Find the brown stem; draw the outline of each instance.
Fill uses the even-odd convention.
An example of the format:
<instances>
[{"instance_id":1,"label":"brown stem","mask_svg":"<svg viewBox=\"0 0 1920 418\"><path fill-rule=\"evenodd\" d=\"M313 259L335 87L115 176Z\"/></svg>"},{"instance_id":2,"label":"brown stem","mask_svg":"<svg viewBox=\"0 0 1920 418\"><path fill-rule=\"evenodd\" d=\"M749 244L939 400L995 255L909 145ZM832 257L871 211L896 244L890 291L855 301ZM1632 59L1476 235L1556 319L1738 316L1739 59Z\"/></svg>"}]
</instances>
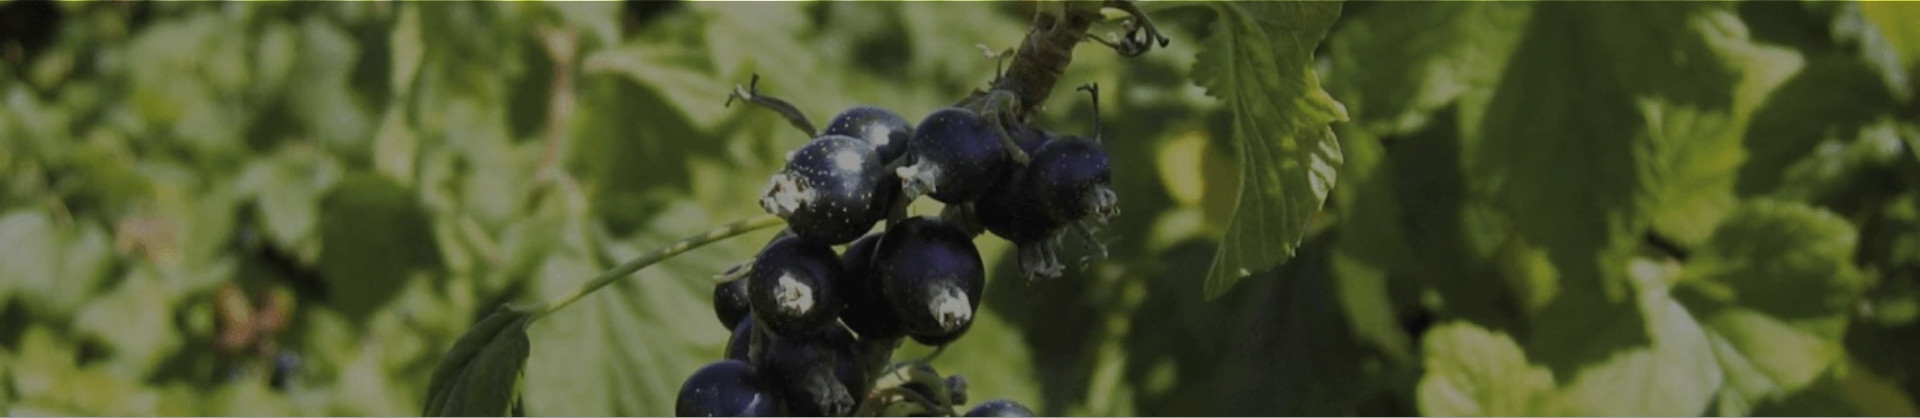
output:
<instances>
[{"instance_id":1,"label":"brown stem","mask_svg":"<svg viewBox=\"0 0 1920 418\"><path fill-rule=\"evenodd\" d=\"M1069 1L1057 10L1044 10L1037 14L1029 32L1016 51L1005 75L992 83L992 89L1010 91L1019 99L1014 114L1016 119L1024 121L1043 103L1072 60L1073 49L1083 40L1095 22L1101 19L1100 2L1082 1Z\"/></svg>"}]
</instances>

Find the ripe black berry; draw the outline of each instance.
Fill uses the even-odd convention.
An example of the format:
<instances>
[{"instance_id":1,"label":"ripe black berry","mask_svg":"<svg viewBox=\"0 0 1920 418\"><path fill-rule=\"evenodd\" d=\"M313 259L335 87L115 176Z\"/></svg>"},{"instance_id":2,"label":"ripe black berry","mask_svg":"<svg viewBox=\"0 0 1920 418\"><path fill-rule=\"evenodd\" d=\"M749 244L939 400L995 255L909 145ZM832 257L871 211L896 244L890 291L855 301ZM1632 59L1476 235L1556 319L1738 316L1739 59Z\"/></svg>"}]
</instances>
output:
<instances>
[{"instance_id":1,"label":"ripe black berry","mask_svg":"<svg viewBox=\"0 0 1920 418\"><path fill-rule=\"evenodd\" d=\"M948 394L950 402L954 404L965 404L968 400L967 392L968 382L962 375L956 374L949 376L944 380L949 393Z\"/></svg>"},{"instance_id":2,"label":"ripe black berry","mask_svg":"<svg viewBox=\"0 0 1920 418\"><path fill-rule=\"evenodd\" d=\"M838 373L840 352L831 339L823 335L804 338L790 338L771 336L757 364L759 372L779 390L791 413L801 416L845 416L852 410L855 400Z\"/></svg>"},{"instance_id":3,"label":"ripe black berry","mask_svg":"<svg viewBox=\"0 0 1920 418\"><path fill-rule=\"evenodd\" d=\"M734 280L729 282L716 284L713 295L713 302L715 313L722 324L730 329L735 328L743 319L748 317L751 311L746 280Z\"/></svg>"},{"instance_id":4,"label":"ripe black berry","mask_svg":"<svg viewBox=\"0 0 1920 418\"><path fill-rule=\"evenodd\" d=\"M761 379L751 365L737 360L723 360L703 367L690 376L681 388L675 405L677 416L686 417L740 416L780 416L780 403L773 387Z\"/></svg>"},{"instance_id":5,"label":"ripe black berry","mask_svg":"<svg viewBox=\"0 0 1920 418\"><path fill-rule=\"evenodd\" d=\"M1056 222L1072 222L1092 217L1094 221L1104 223L1117 212L1117 195L1109 186L1111 177L1107 154L1097 142L1085 138L1068 136L1049 141L1036 151L1024 177L1024 192L1035 199L1046 216Z\"/></svg>"},{"instance_id":6,"label":"ripe black berry","mask_svg":"<svg viewBox=\"0 0 1920 418\"><path fill-rule=\"evenodd\" d=\"M822 334L821 341L830 345L835 352L834 375L856 403L868 392L872 379L870 369L864 361L863 347L855 337L847 328L839 326L831 326L829 330Z\"/></svg>"},{"instance_id":7,"label":"ripe black berry","mask_svg":"<svg viewBox=\"0 0 1920 418\"><path fill-rule=\"evenodd\" d=\"M934 218L916 217L901 222L890 227L880 242L874 267L879 272L884 293L907 332L918 340L950 341L966 331L972 322L985 285L984 267L977 249L967 234L956 226Z\"/></svg>"},{"instance_id":8,"label":"ripe black berry","mask_svg":"<svg viewBox=\"0 0 1920 418\"><path fill-rule=\"evenodd\" d=\"M904 188L910 197L926 194L943 203L958 204L971 202L986 194L1002 180L1005 171L1012 165L1002 142L989 121L969 110L958 108L946 108L933 112L916 127L908 144L907 155L909 165L901 167L894 173L905 181Z\"/></svg>"},{"instance_id":9,"label":"ripe black berry","mask_svg":"<svg viewBox=\"0 0 1920 418\"><path fill-rule=\"evenodd\" d=\"M1044 214L1037 199L1033 196L1020 190L1017 185L1024 182L1024 173L1015 175L1010 182L1015 187L1008 187L976 202L974 208L977 222L991 233L1016 244L1035 243L1049 236L1049 232L1058 227L1059 223L1047 218Z\"/></svg>"},{"instance_id":10,"label":"ripe black berry","mask_svg":"<svg viewBox=\"0 0 1920 418\"><path fill-rule=\"evenodd\" d=\"M842 321L863 339L872 340L897 339L905 336L905 332L883 291L877 271L872 268L875 253L883 235L876 232L851 243L841 258L846 271L842 281L835 285L846 305L840 316Z\"/></svg>"},{"instance_id":11,"label":"ripe black berry","mask_svg":"<svg viewBox=\"0 0 1920 418\"><path fill-rule=\"evenodd\" d=\"M839 258L827 245L797 236L777 240L762 250L747 278L751 311L757 325L781 337L800 338L814 334L838 317L843 305L833 284L844 274Z\"/></svg>"},{"instance_id":12,"label":"ripe black berry","mask_svg":"<svg viewBox=\"0 0 1920 418\"><path fill-rule=\"evenodd\" d=\"M970 417L1030 417L1035 416L1031 410L1024 406L1010 400L1002 399L994 399L976 406L967 412L965 416Z\"/></svg>"},{"instance_id":13,"label":"ripe black berry","mask_svg":"<svg viewBox=\"0 0 1920 418\"><path fill-rule=\"evenodd\" d=\"M773 176L761 199L761 204L768 212L785 218L790 229L797 235L831 245L849 242L864 234L886 214L887 202L891 201L896 185L883 172L884 163L871 145L859 139L837 135L828 135L814 139L795 151L783 170Z\"/></svg>"},{"instance_id":14,"label":"ripe black berry","mask_svg":"<svg viewBox=\"0 0 1920 418\"><path fill-rule=\"evenodd\" d=\"M1027 166L1010 170L1001 186L975 203L975 220L993 234L1016 244L1033 243L1048 237L1050 232L1060 224L1047 218L1036 195L1029 190L1027 178L1030 172L1035 171L1031 162ZM1056 137L1053 133L1028 126L1022 126L1013 130L1012 134L1021 150L1032 156Z\"/></svg>"},{"instance_id":15,"label":"ripe black berry","mask_svg":"<svg viewBox=\"0 0 1920 418\"><path fill-rule=\"evenodd\" d=\"M873 106L855 106L845 110L829 121L823 135L842 135L863 140L873 145L883 162L890 162L904 154L913 130L909 121L893 111Z\"/></svg>"},{"instance_id":16,"label":"ripe black berry","mask_svg":"<svg viewBox=\"0 0 1920 418\"><path fill-rule=\"evenodd\" d=\"M754 339L759 330L755 326L752 318L748 317L739 322L734 328L727 344L725 355L726 359L751 362L754 349L756 345Z\"/></svg>"}]
</instances>

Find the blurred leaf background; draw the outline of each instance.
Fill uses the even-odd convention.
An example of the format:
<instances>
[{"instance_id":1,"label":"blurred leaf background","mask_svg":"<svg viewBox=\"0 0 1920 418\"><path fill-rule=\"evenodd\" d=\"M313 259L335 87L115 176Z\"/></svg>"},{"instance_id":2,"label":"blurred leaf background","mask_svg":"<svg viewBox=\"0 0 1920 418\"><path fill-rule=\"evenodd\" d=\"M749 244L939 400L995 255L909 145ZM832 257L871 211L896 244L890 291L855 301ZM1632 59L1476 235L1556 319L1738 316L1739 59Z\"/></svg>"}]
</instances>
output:
<instances>
[{"instance_id":1,"label":"blurred leaf background","mask_svg":"<svg viewBox=\"0 0 1920 418\"><path fill-rule=\"evenodd\" d=\"M969 377L970 399L1013 398L1052 415L1913 415L1920 384L1920 176L1920 112L1911 85L1920 68L1920 6L1879 2L1599 3L1349 2L1316 52L1318 76L1351 117L1334 127L1345 160L1332 193L1294 257L1205 299L1204 273L1236 204L1238 166L1230 114L1187 75L1215 18L1201 8L1154 8L1173 44L1133 60L1097 47L1080 48L1062 83L1097 82L1124 215L1105 233L1114 255L1056 280L1025 282L1002 240L977 240L993 269L981 321L934 365ZM0 409L10 415L413 415L422 411L428 377L448 345L500 303L542 300L644 251L713 225L757 214L756 194L802 137L769 111L722 105L730 88L760 74L762 91L791 101L820 122L852 104L884 105L914 120L986 84L996 65L975 47L1012 48L1025 33L1033 2L481 3L315 2L13 2L0 3L0 318ZM707 277L751 256L772 233L765 231L689 253L641 272L533 325L520 411L528 415L668 415L682 378L719 356L728 333L713 320ZM1084 96L1059 87L1038 123L1057 132L1090 132L1093 115Z\"/></svg>"}]
</instances>

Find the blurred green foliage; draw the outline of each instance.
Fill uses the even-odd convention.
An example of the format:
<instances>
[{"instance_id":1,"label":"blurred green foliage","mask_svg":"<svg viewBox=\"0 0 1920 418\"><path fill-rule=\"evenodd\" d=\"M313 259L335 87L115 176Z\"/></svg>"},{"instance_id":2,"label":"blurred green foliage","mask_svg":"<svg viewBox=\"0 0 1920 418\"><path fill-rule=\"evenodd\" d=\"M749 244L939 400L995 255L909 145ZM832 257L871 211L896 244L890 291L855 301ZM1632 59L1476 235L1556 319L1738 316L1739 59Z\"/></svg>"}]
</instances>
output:
<instances>
[{"instance_id":1,"label":"blurred green foliage","mask_svg":"<svg viewBox=\"0 0 1920 418\"><path fill-rule=\"evenodd\" d=\"M1910 81L1920 75L1920 5L1852 2L1614 3L1343 3L1331 28L1221 19L1204 8L1148 7L1174 43L1132 60L1098 47L1080 48L1062 83L1098 82L1123 215L1105 232L1114 255L1051 281L1020 280L1010 246L993 237L977 240L993 271L981 321L934 364L970 379L970 399L1014 398L1050 415L1914 415L1920 383L1920 223L1920 112ZM818 121L856 103L886 106L915 119L985 85L996 65L974 45L1000 50L1021 41L1032 2L766 3L8 2L0 16L40 10L36 25L6 25L0 61L0 411L10 415L411 415L426 409L430 376L454 341L502 303L546 300L629 258L707 227L762 213L754 198L787 151L805 139L770 112L722 105L730 88L760 74L762 91L793 102ZM646 269L533 324L518 413L533 415L667 415L683 377L720 356L728 333L713 320L707 277L753 255L772 231L711 245ZM1312 62L1287 57L1189 77L1235 31L1264 31L1316 51ZM1070 89L1056 89L1038 124L1062 132L1089 132L1092 107ZM1207 280L1221 241L1268 242L1232 263L1266 265L1243 280ZM1286 88L1316 76L1332 100L1276 104L1240 90L1258 82ZM1250 207L1241 190L1328 193L1326 207ZM1303 174L1263 188L1241 170L1265 165ZM1280 151L1243 148L1234 135L1275 135ZM1236 121L1234 107L1279 116ZM1236 216L1272 220L1264 228L1235 224ZM1308 234L1297 247L1269 231ZM275 373L284 354L298 356L298 367Z\"/></svg>"}]
</instances>

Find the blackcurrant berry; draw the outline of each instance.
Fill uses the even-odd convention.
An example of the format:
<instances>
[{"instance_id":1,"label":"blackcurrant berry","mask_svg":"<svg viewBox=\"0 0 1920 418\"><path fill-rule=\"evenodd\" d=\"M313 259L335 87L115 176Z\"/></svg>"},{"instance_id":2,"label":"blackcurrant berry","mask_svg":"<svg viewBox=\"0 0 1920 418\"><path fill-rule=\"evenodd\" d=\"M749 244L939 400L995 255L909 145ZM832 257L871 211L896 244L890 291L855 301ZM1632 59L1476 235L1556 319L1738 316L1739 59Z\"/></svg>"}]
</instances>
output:
<instances>
[{"instance_id":1,"label":"blackcurrant berry","mask_svg":"<svg viewBox=\"0 0 1920 418\"><path fill-rule=\"evenodd\" d=\"M1087 219L1091 216L1094 221L1104 223L1117 212L1117 195L1110 187L1111 177L1107 154L1098 142L1085 138L1069 136L1054 139L1041 146L1034 154L1024 176L1023 192L1036 200L1044 214L1053 221L1062 223Z\"/></svg>"},{"instance_id":2,"label":"blackcurrant berry","mask_svg":"<svg viewBox=\"0 0 1920 418\"><path fill-rule=\"evenodd\" d=\"M752 365L736 360L723 360L703 366L684 382L676 401L676 416L688 417L743 416L779 416L781 412L779 399L773 386L760 378Z\"/></svg>"},{"instance_id":3,"label":"blackcurrant berry","mask_svg":"<svg viewBox=\"0 0 1920 418\"><path fill-rule=\"evenodd\" d=\"M834 321L838 317L843 305L834 285L844 273L838 257L828 245L797 236L777 240L762 250L747 278L751 311L757 325L781 337L800 338L812 335Z\"/></svg>"},{"instance_id":4,"label":"blackcurrant berry","mask_svg":"<svg viewBox=\"0 0 1920 418\"><path fill-rule=\"evenodd\" d=\"M1013 186L992 194L976 202L974 208L975 218L980 225L993 234L1016 244L1033 243L1047 237L1052 229L1058 227L1059 223L1047 218L1040 207L1039 199L1019 189L1018 185L1024 182L1024 172L1016 175L1008 183Z\"/></svg>"},{"instance_id":5,"label":"blackcurrant berry","mask_svg":"<svg viewBox=\"0 0 1920 418\"><path fill-rule=\"evenodd\" d=\"M715 312L722 324L730 329L735 328L742 320L750 315L751 311L746 280L735 280L715 285L713 296L713 303Z\"/></svg>"},{"instance_id":6,"label":"blackcurrant berry","mask_svg":"<svg viewBox=\"0 0 1920 418\"><path fill-rule=\"evenodd\" d=\"M1050 220L1044 214L1039 201L1026 187L1028 173L1033 171L1031 162L1028 166L1009 170L1001 186L974 203L975 220L989 232L1015 243L1032 243L1047 237L1052 229L1058 227L1059 223ZM1042 146L1056 137L1053 133L1028 126L1020 126L1011 131L1017 145L1030 155L1036 153Z\"/></svg>"},{"instance_id":7,"label":"blackcurrant berry","mask_svg":"<svg viewBox=\"0 0 1920 418\"><path fill-rule=\"evenodd\" d=\"M830 337L824 335L805 338L788 338L771 335L757 366L760 373L779 389L791 413L801 416L844 416L851 412L855 400L838 372L841 353Z\"/></svg>"},{"instance_id":8,"label":"blackcurrant berry","mask_svg":"<svg viewBox=\"0 0 1920 418\"><path fill-rule=\"evenodd\" d=\"M945 381L949 394L948 394L950 402L954 404L965 404L968 400L967 392L968 382L964 377L958 374L954 374L947 377Z\"/></svg>"},{"instance_id":9,"label":"blackcurrant berry","mask_svg":"<svg viewBox=\"0 0 1920 418\"><path fill-rule=\"evenodd\" d=\"M956 226L934 218L918 217L905 220L890 227L880 242L874 267L879 272L884 293L908 334L920 339L944 340L950 341L966 331L972 322L985 285L985 271L978 251L968 235Z\"/></svg>"},{"instance_id":10,"label":"blackcurrant berry","mask_svg":"<svg viewBox=\"0 0 1920 418\"><path fill-rule=\"evenodd\" d=\"M1036 415L1030 409L1013 401L1004 399L994 399L975 406L964 415L970 417L1031 417Z\"/></svg>"},{"instance_id":11,"label":"blackcurrant berry","mask_svg":"<svg viewBox=\"0 0 1920 418\"><path fill-rule=\"evenodd\" d=\"M908 165L901 167L894 173L904 180L904 188L910 197L926 194L943 203L958 204L971 202L986 194L1001 181L1007 168L1011 165L1003 143L989 121L969 110L958 108L946 108L931 113L915 128L907 149Z\"/></svg>"},{"instance_id":12,"label":"blackcurrant berry","mask_svg":"<svg viewBox=\"0 0 1920 418\"><path fill-rule=\"evenodd\" d=\"M829 121L823 135L841 135L861 139L873 145L883 162L891 162L905 153L907 144L912 135L912 127L909 121L893 111L873 106L855 106L845 110Z\"/></svg>"},{"instance_id":13,"label":"blackcurrant berry","mask_svg":"<svg viewBox=\"0 0 1920 418\"><path fill-rule=\"evenodd\" d=\"M797 235L831 245L849 242L864 234L886 215L887 205L880 202L890 202L897 184L884 174L884 163L871 145L859 139L837 135L818 137L795 151L783 170L773 176L761 199L761 206L768 212L787 219L789 228Z\"/></svg>"},{"instance_id":14,"label":"blackcurrant berry","mask_svg":"<svg viewBox=\"0 0 1920 418\"><path fill-rule=\"evenodd\" d=\"M743 361L751 363L755 346L755 334L759 332L752 318L748 317L743 319L735 326L727 344L725 355L726 359Z\"/></svg>"},{"instance_id":15,"label":"blackcurrant berry","mask_svg":"<svg viewBox=\"0 0 1920 418\"><path fill-rule=\"evenodd\" d=\"M821 340L833 347L835 355L834 375L857 405L870 388L872 369L864 361L863 346L847 328L839 326L831 326L829 330L823 334Z\"/></svg>"},{"instance_id":16,"label":"blackcurrant berry","mask_svg":"<svg viewBox=\"0 0 1920 418\"><path fill-rule=\"evenodd\" d=\"M846 272L842 281L835 285L846 305L840 316L843 322L863 339L872 340L897 339L905 336L905 331L884 294L877 272L871 267L882 235L876 232L851 243L841 258Z\"/></svg>"}]
</instances>

